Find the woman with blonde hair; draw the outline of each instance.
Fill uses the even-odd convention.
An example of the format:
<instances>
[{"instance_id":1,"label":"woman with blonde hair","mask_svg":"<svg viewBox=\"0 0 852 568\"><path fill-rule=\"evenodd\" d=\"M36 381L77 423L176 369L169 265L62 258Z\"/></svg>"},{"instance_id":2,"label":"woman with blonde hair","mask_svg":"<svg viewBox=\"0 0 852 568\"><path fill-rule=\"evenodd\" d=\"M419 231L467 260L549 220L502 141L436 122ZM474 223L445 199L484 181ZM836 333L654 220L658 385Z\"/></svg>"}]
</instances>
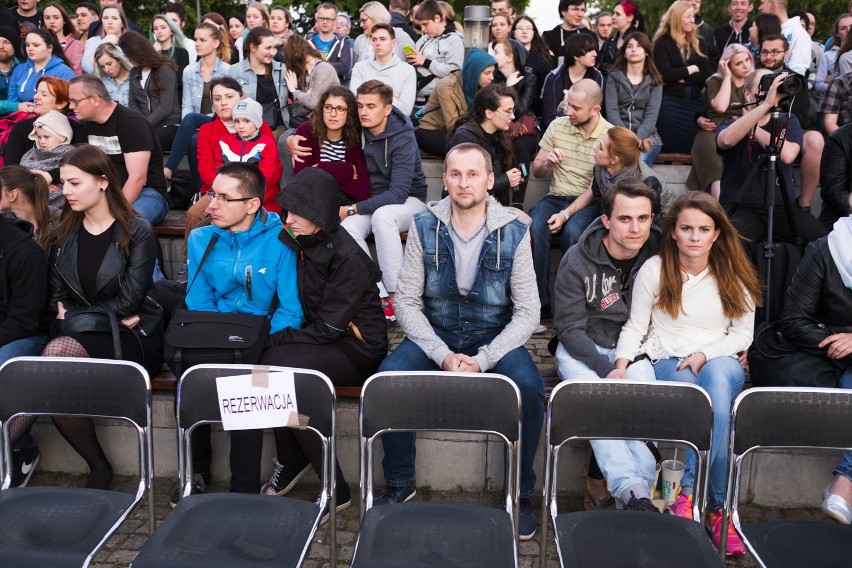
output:
<instances>
[{"instance_id":1,"label":"woman with blonde hair","mask_svg":"<svg viewBox=\"0 0 852 568\"><path fill-rule=\"evenodd\" d=\"M121 6L116 4L106 6L102 9L100 19L101 23L99 35L88 38L84 46L84 52L81 64L82 69L84 73L93 74L95 68L94 53L98 46L103 42L108 42L118 46L118 40L121 35L129 29L128 25L128 21L124 11Z\"/></svg>"},{"instance_id":2,"label":"woman with blonde hair","mask_svg":"<svg viewBox=\"0 0 852 568\"><path fill-rule=\"evenodd\" d=\"M722 159L716 151L716 127L728 120L733 120L742 116L743 110L740 105L746 102L745 87L746 79L754 69L754 60L750 50L742 44L730 44L724 49L718 67L718 71L707 80L704 98L706 111L697 119L698 129L691 149L692 165L686 185L692 190L709 191L715 198L719 199L722 168Z\"/></svg>"},{"instance_id":3,"label":"woman with blonde hair","mask_svg":"<svg viewBox=\"0 0 852 568\"><path fill-rule=\"evenodd\" d=\"M104 83L111 98L116 103L127 106L129 101L129 91L130 85L129 78L130 72L133 66L124 53L118 46L108 42L102 42L94 52L95 74Z\"/></svg>"},{"instance_id":4,"label":"woman with blonde hair","mask_svg":"<svg viewBox=\"0 0 852 568\"><path fill-rule=\"evenodd\" d=\"M662 152L685 153L690 152L697 129L695 119L701 112L701 96L704 83L711 73L711 66L706 45L698 33L695 21L695 11L690 1L678 0L672 4L663 16L659 27L654 36L653 59L663 79L663 92L660 115L667 117L657 125L663 144Z\"/></svg>"},{"instance_id":5,"label":"woman with blonde hair","mask_svg":"<svg viewBox=\"0 0 852 568\"><path fill-rule=\"evenodd\" d=\"M743 388L744 369L738 358L752 344L755 307L761 304L761 286L754 267L741 246L739 236L718 201L703 192L686 192L675 200L663 223L661 252L641 265L633 288L629 320L623 326L616 349L616 368L625 370L629 363L642 354L652 361L657 381L684 382L697 385L707 391L713 406L713 437L708 490L709 524L713 542L718 546L721 534L722 509L725 498L728 435L732 401ZM672 514L692 518L696 455L689 450L680 495L672 507ZM744 546L729 523L726 552L730 555L744 553Z\"/></svg>"}]
</instances>

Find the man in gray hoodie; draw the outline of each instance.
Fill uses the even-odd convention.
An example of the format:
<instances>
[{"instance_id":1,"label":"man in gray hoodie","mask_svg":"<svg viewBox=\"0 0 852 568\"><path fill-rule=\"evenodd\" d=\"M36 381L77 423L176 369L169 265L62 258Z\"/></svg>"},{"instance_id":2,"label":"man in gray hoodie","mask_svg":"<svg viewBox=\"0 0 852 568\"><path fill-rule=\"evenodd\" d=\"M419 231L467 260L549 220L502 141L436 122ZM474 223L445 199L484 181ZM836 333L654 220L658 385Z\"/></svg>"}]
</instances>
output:
<instances>
[{"instance_id":1,"label":"man in gray hoodie","mask_svg":"<svg viewBox=\"0 0 852 568\"><path fill-rule=\"evenodd\" d=\"M530 505L530 498L535 491L535 472L533 464L544 416L544 387L541 375L524 345L539 322L539 305L528 228L513 212L501 206L488 192L494 181L490 156L482 147L471 143L463 143L453 148L446 156L443 178L449 196L440 201L430 203L426 211L416 214L409 234L397 292L398 318L406 337L382 364L379 371L406 371L495 372L511 378L518 385L522 400L521 480L519 529L522 541L531 539L538 526ZM375 501L375 505L404 502L415 496L415 437L412 433L383 435L385 488Z\"/></svg>"},{"instance_id":2,"label":"man in gray hoodie","mask_svg":"<svg viewBox=\"0 0 852 568\"><path fill-rule=\"evenodd\" d=\"M614 363L615 348L622 326L628 320L631 288L639 268L660 247L660 231L652 223L655 192L639 180L628 178L621 181L604 195L601 204L603 214L590 225L577 244L569 249L560 263L555 286L554 324L559 340L556 352L558 374L562 380L574 379L591 380L602 378L644 380L655 380L653 369L646 359L635 363L625 371L616 369ZM650 489L655 477L655 457L642 441L592 440L591 445L610 492L627 509L657 511L650 499Z\"/></svg>"},{"instance_id":3,"label":"man in gray hoodie","mask_svg":"<svg viewBox=\"0 0 852 568\"><path fill-rule=\"evenodd\" d=\"M353 67L350 88L353 93L357 93L358 87L369 79L377 79L393 87L393 104L402 111L403 115L410 116L413 110L417 88L417 73L411 65L399 59L395 52L397 44L395 31L389 24L375 24L372 30L370 41L373 48L374 58L357 62Z\"/></svg>"}]
</instances>

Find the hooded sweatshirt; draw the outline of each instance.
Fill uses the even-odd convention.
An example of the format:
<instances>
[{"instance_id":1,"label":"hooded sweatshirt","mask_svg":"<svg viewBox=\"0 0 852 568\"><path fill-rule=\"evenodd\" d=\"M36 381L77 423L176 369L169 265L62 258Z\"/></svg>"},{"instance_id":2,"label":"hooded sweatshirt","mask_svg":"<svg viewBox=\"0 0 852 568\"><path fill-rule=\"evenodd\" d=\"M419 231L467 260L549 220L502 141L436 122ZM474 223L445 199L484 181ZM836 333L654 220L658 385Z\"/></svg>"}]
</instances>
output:
<instances>
[{"instance_id":1,"label":"hooded sweatshirt","mask_svg":"<svg viewBox=\"0 0 852 568\"><path fill-rule=\"evenodd\" d=\"M370 214L380 207L386 205L404 203L409 196L425 201L427 193L427 186L413 127L409 119L398 108L393 107L384 131L377 135L371 134L366 128L363 132L365 158L371 181L371 197L356 204L359 214Z\"/></svg>"},{"instance_id":2,"label":"hooded sweatshirt","mask_svg":"<svg viewBox=\"0 0 852 568\"><path fill-rule=\"evenodd\" d=\"M634 132L640 139L653 138L657 133L656 127L662 98L662 85L652 85L650 76L646 75L638 86L633 86L622 71L611 71L606 79L605 106L607 120L614 126L619 126L627 128Z\"/></svg>"},{"instance_id":3,"label":"hooded sweatshirt","mask_svg":"<svg viewBox=\"0 0 852 568\"><path fill-rule=\"evenodd\" d=\"M47 335L47 327L44 314L48 298L48 264L43 250L36 244L32 225L25 221L11 219L0 214L0 346L4 346L12 341L38 335Z\"/></svg>"},{"instance_id":4,"label":"hooded sweatshirt","mask_svg":"<svg viewBox=\"0 0 852 568\"><path fill-rule=\"evenodd\" d=\"M282 229L280 217L261 208L250 227L244 231L234 232L211 225L194 229L190 234L187 246L188 258L188 286L185 304L189 310L258 315L267 315L277 290L279 304L272 317L270 335L287 327L301 328L304 318L296 286L295 253L278 242L278 235ZM211 239L216 234L218 238L199 272L198 266Z\"/></svg>"},{"instance_id":5,"label":"hooded sweatshirt","mask_svg":"<svg viewBox=\"0 0 852 568\"><path fill-rule=\"evenodd\" d=\"M434 89L438 80L446 76L451 72L462 68L464 61L465 51L463 37L456 31L447 31L443 34L436 37L421 36L415 45L415 50L426 58L422 66L417 66L418 80L422 85L417 94L419 100L425 101Z\"/></svg>"},{"instance_id":6,"label":"hooded sweatshirt","mask_svg":"<svg viewBox=\"0 0 852 568\"><path fill-rule=\"evenodd\" d=\"M606 377L615 367L606 356L599 353L595 346L611 349L616 346L622 326L628 320L632 286L641 265L659 249L661 237L660 229L652 225L649 239L641 249L631 272L626 289L622 289L618 273L609 258L602 239L609 233L599 217L585 231L576 245L570 248L560 263L554 288L554 327L560 342L572 357L580 361L601 377Z\"/></svg>"},{"instance_id":7,"label":"hooded sweatshirt","mask_svg":"<svg viewBox=\"0 0 852 568\"><path fill-rule=\"evenodd\" d=\"M380 362L386 356L388 347L387 326L376 283L381 280L381 271L357 244L348 232L340 227L338 196L339 188L330 173L314 168L308 168L298 173L279 195L278 202L284 210L311 221L319 229L312 235L294 235L287 227L279 233L278 239L298 255L297 266L298 292L307 323L301 328L285 328L270 339L273 345L298 343L317 344L334 344Z\"/></svg>"},{"instance_id":8,"label":"hooded sweatshirt","mask_svg":"<svg viewBox=\"0 0 852 568\"><path fill-rule=\"evenodd\" d=\"M13 70L9 85L8 100L15 102L32 102L35 93L37 80L44 76L56 77L69 80L75 76L74 71L69 67L57 55L52 55L45 66L41 70L37 71L32 60L28 60L24 63L17 66Z\"/></svg>"},{"instance_id":9,"label":"hooded sweatshirt","mask_svg":"<svg viewBox=\"0 0 852 568\"><path fill-rule=\"evenodd\" d=\"M399 59L395 53L391 53L391 58L385 65L381 65L375 58L358 62L354 65L349 86L353 93L356 93L359 86L368 80L377 79L393 87L395 104L407 117L412 113L415 101L417 78L417 74L414 68L406 62Z\"/></svg>"}]
</instances>

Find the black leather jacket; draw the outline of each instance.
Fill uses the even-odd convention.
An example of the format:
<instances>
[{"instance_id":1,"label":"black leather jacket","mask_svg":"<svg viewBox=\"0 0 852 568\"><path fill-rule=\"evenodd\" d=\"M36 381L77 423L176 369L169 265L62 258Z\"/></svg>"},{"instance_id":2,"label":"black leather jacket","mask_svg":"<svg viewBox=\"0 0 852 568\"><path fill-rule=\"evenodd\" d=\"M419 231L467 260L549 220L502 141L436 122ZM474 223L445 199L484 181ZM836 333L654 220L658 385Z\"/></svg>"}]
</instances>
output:
<instances>
[{"instance_id":1,"label":"black leather jacket","mask_svg":"<svg viewBox=\"0 0 852 568\"><path fill-rule=\"evenodd\" d=\"M852 291L844 285L830 252L828 244L828 237L823 237L811 243L806 250L805 254L788 289L780 326L784 339L801 350L816 355L826 356L827 347L820 349L817 345L832 334L852 332ZM852 354L836 362L844 368L852 365Z\"/></svg>"},{"instance_id":2,"label":"black leather jacket","mask_svg":"<svg viewBox=\"0 0 852 568\"><path fill-rule=\"evenodd\" d=\"M98 295L92 304L85 298L77 270L79 225L70 236L51 248L50 259L50 305L54 310L60 300L66 310L65 319L69 320L85 312L86 308L95 304L114 311L118 320L135 315L140 315L140 323L132 330L140 335L150 336L161 330L162 322L162 308L150 295L156 256L156 242L149 223L141 217L133 217L130 226L132 240L127 253L120 252L118 245L125 233L119 223L114 231L114 246L109 247L99 268L97 278Z\"/></svg>"},{"instance_id":3,"label":"black leather jacket","mask_svg":"<svg viewBox=\"0 0 852 568\"><path fill-rule=\"evenodd\" d=\"M849 198L852 191L852 122L839 128L826 139L820 166L820 183L823 206L819 219L830 230L836 220L850 213Z\"/></svg>"}]
</instances>

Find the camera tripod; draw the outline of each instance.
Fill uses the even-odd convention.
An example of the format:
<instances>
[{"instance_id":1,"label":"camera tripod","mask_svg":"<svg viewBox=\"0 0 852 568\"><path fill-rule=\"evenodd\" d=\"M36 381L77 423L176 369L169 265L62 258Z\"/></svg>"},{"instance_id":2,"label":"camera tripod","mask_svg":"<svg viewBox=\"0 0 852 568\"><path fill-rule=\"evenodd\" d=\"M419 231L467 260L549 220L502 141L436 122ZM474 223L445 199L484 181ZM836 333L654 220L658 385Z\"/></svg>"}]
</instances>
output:
<instances>
[{"instance_id":1,"label":"camera tripod","mask_svg":"<svg viewBox=\"0 0 852 568\"><path fill-rule=\"evenodd\" d=\"M782 110L775 106L770 112L770 120L767 126L770 138L769 144L764 148L764 153L757 158L739 191L730 213L732 218L738 206L749 192L752 183L759 173L763 173L766 177L764 187L764 208L767 213L767 228L766 237L763 247L763 258L766 260L764 318L765 323L769 324L771 319L772 297L772 266L776 248L783 245L774 241L774 213L776 205L775 187L779 187L793 243L800 248L801 244L796 227L788 192L787 181L784 176L783 164L779 159L779 155L785 141L789 122L783 125L780 131L777 129Z\"/></svg>"}]
</instances>

